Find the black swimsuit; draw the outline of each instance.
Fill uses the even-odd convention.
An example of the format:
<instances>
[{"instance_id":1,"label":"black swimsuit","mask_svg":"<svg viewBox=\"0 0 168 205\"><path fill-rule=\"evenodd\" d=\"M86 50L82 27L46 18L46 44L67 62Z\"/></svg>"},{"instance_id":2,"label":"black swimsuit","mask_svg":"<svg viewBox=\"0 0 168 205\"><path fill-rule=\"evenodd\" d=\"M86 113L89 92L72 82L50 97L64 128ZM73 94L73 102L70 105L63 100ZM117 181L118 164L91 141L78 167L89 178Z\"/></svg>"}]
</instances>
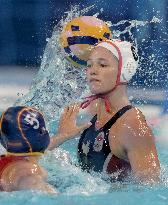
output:
<instances>
[{"instance_id":1,"label":"black swimsuit","mask_svg":"<svg viewBox=\"0 0 168 205\"><path fill-rule=\"evenodd\" d=\"M83 132L80 138L78 146L78 157L79 163L82 169L88 172L92 170L96 172L105 172L109 174L113 174L116 172L118 172L117 180L119 180L126 176L131 169L130 163L124 160L119 158L112 154L109 144L108 135L109 137L109 131L113 124L126 112L133 107L131 105L127 105L118 111L103 127L97 130L95 128L95 124L97 119L97 115L91 120L92 124L90 127Z\"/></svg>"}]
</instances>

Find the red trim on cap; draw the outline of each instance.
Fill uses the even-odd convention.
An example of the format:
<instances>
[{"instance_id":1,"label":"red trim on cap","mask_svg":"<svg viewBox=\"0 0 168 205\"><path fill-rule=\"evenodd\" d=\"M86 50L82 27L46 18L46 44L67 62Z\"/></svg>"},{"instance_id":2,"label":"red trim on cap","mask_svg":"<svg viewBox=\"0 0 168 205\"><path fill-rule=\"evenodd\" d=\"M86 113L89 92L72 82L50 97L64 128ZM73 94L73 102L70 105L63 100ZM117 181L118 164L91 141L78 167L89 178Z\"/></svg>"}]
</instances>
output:
<instances>
[{"instance_id":1,"label":"red trim on cap","mask_svg":"<svg viewBox=\"0 0 168 205\"><path fill-rule=\"evenodd\" d=\"M122 84L120 81L120 79L122 68L123 63L122 60L123 62L121 52L119 48L111 41L105 40L106 41L102 41L110 44L117 50L119 59L118 67L118 71L116 83L115 87L116 88L118 84L119 86L120 82ZM113 91L114 89L115 88L112 89Z\"/></svg>"},{"instance_id":2,"label":"red trim on cap","mask_svg":"<svg viewBox=\"0 0 168 205\"><path fill-rule=\"evenodd\" d=\"M124 84L128 84L125 82L120 82L121 73L122 69L123 62L121 53L120 49L111 41L107 40L105 40L100 43L100 44L104 42L111 44L117 51L119 59L117 60L119 61L118 64L118 72L116 81L116 85L114 87L110 92L113 92L116 88L119 85ZM111 107L109 99L107 97L100 94L98 95L92 95L88 97L86 97L84 102L82 102L80 107L83 109L87 107L90 103L96 99L100 98L104 99L105 107L107 112L110 113L111 113Z\"/></svg>"}]
</instances>

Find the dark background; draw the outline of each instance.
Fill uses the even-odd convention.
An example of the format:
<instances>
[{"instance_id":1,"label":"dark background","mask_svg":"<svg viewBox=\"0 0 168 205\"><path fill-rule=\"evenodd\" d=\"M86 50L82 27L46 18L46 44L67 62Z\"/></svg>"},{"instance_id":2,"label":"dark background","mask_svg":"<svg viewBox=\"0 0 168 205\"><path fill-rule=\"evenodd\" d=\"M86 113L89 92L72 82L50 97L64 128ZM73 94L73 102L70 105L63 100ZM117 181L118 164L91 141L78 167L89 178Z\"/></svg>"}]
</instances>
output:
<instances>
[{"instance_id":1,"label":"dark background","mask_svg":"<svg viewBox=\"0 0 168 205\"><path fill-rule=\"evenodd\" d=\"M140 68L133 80L132 83L136 82L136 85L158 88L163 88L167 86L168 70L168 48L167 31L168 27L167 23L168 19L168 0L104 0L100 1L90 0L58 0L0 0L0 65L2 66L6 65L11 66L30 66L39 67L46 44L46 38L50 38L54 27L62 18L67 16L64 12L71 10L71 6L80 5L81 9L94 4L96 6L86 15L92 15L98 12L100 12L99 18L106 21L110 21L115 24L122 20L130 20L151 21L154 16L159 18L162 22L158 23L150 23L143 27L138 27L132 30L133 35L136 39L139 47L138 50L140 56L142 56ZM121 39L131 40L128 33L120 36ZM122 31L123 25L114 28ZM99 9L103 9L102 13Z\"/></svg>"}]
</instances>

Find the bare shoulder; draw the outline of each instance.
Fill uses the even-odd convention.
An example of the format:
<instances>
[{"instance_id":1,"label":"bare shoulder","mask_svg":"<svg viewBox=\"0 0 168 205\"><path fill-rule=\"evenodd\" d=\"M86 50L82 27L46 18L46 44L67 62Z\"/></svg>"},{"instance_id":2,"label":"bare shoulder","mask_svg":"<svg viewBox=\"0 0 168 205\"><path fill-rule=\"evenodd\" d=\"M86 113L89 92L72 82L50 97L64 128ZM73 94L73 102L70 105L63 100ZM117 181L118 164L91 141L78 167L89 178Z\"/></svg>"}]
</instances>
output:
<instances>
[{"instance_id":1,"label":"bare shoulder","mask_svg":"<svg viewBox=\"0 0 168 205\"><path fill-rule=\"evenodd\" d=\"M10 165L6 168L8 173L9 172L10 172L11 169L13 174L18 176L19 174L20 176L26 174L34 172L32 173L35 174L40 174L42 171L38 164L34 162L30 161L20 160L21 161L12 162L11 165Z\"/></svg>"},{"instance_id":2,"label":"bare shoulder","mask_svg":"<svg viewBox=\"0 0 168 205\"><path fill-rule=\"evenodd\" d=\"M120 126L120 135L125 145L128 144L132 146L133 144L134 146L137 145L144 144L147 142L148 145L154 143L154 139L153 134L151 130L146 121L145 117L142 112L138 109L137 108L133 108L126 112L122 118L121 117Z\"/></svg>"},{"instance_id":3,"label":"bare shoulder","mask_svg":"<svg viewBox=\"0 0 168 205\"><path fill-rule=\"evenodd\" d=\"M121 127L125 130L123 131L129 130L127 131L132 130L139 130L144 131L148 129L150 130L150 129L146 121L145 117L141 111L137 108L133 108L129 110L122 116L124 117L121 117L120 123Z\"/></svg>"},{"instance_id":4,"label":"bare shoulder","mask_svg":"<svg viewBox=\"0 0 168 205\"><path fill-rule=\"evenodd\" d=\"M24 179L24 178L32 176L34 177L40 175L38 176L44 175L44 173L42 169L37 164L30 161L20 160L21 161L13 162L4 170L4 171L2 175L2 179L4 183L3 186L6 191L18 190L17 189L18 185L20 182L20 180Z\"/></svg>"},{"instance_id":5,"label":"bare shoulder","mask_svg":"<svg viewBox=\"0 0 168 205\"><path fill-rule=\"evenodd\" d=\"M131 125L138 126L143 123L144 124L146 124L147 125L145 117L143 114L138 108L135 107L131 109L126 112L121 119L122 123L125 123Z\"/></svg>"}]
</instances>

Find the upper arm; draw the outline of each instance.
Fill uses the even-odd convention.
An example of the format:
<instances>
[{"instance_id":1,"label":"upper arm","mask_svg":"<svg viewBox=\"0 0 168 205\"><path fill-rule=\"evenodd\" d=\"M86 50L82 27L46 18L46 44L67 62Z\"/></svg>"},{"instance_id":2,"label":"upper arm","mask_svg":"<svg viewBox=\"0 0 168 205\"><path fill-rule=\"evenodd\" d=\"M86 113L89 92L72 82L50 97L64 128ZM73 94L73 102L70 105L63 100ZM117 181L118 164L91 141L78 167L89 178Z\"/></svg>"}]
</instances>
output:
<instances>
[{"instance_id":1,"label":"upper arm","mask_svg":"<svg viewBox=\"0 0 168 205\"><path fill-rule=\"evenodd\" d=\"M123 124L122 133L123 146L126 151L128 159L131 165L132 170L135 175L136 176L142 180L146 179L151 180L153 180L158 179L159 175L160 166L159 162L156 148L153 134L151 130L147 124L145 119L141 112L140 112L133 110Z\"/></svg>"},{"instance_id":2,"label":"upper arm","mask_svg":"<svg viewBox=\"0 0 168 205\"><path fill-rule=\"evenodd\" d=\"M158 158L156 148L153 142L149 142L151 141L147 139L145 140L138 140L137 142L133 142L138 144L131 146L127 149L127 153L128 159L131 165L132 170L136 177L143 181L144 180L153 180L158 179L159 175L159 171L160 167Z\"/></svg>"}]
</instances>

